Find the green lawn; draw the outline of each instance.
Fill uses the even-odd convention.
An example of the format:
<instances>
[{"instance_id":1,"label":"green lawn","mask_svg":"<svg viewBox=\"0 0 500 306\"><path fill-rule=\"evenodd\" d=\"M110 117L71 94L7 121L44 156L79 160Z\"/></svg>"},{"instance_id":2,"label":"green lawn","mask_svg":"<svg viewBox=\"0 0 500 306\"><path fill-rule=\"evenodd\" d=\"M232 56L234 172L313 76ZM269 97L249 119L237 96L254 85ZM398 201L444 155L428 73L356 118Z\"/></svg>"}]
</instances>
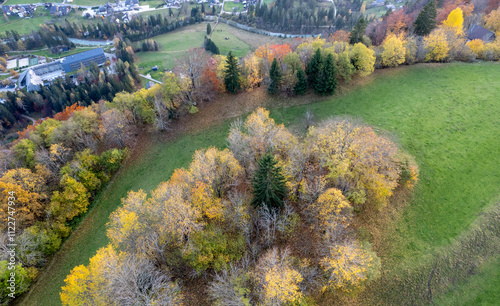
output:
<instances>
[{"instance_id":1,"label":"green lawn","mask_svg":"<svg viewBox=\"0 0 500 306\"><path fill-rule=\"evenodd\" d=\"M373 14L375 18L377 18L381 17L386 14L387 10L385 6L379 6L381 7L367 8L365 11L365 16L371 17L370 16Z\"/></svg>"},{"instance_id":2,"label":"green lawn","mask_svg":"<svg viewBox=\"0 0 500 306\"><path fill-rule=\"evenodd\" d=\"M145 19L152 15L156 17L159 14L164 17L170 17L168 16L169 12L169 9L167 8L163 8L158 10L148 11L139 13L137 14L144 17ZM173 16L172 18L176 18L174 17L177 16L178 10L177 8L172 8Z\"/></svg>"},{"instance_id":3,"label":"green lawn","mask_svg":"<svg viewBox=\"0 0 500 306\"><path fill-rule=\"evenodd\" d=\"M37 31L40 25L51 20L53 18L45 8L39 7L35 12L33 17L29 19L21 18L12 15L7 17L3 15L0 16L0 33L13 30L17 31L20 35L31 33L32 30Z\"/></svg>"},{"instance_id":4,"label":"green lawn","mask_svg":"<svg viewBox=\"0 0 500 306\"><path fill-rule=\"evenodd\" d=\"M91 6L97 6L104 5L109 1L105 0L72 0L74 1L70 3L73 5Z\"/></svg>"},{"instance_id":5,"label":"green lawn","mask_svg":"<svg viewBox=\"0 0 500 306\"><path fill-rule=\"evenodd\" d=\"M139 4L140 6L149 5L150 8L153 8L159 6L157 5L161 5L165 4L165 1L161 0L151 0L149 1L140 1Z\"/></svg>"},{"instance_id":6,"label":"green lawn","mask_svg":"<svg viewBox=\"0 0 500 306\"><path fill-rule=\"evenodd\" d=\"M498 95L500 91L500 64L496 63L471 64L421 65L389 70L373 79L368 78L366 84L345 94L317 101L308 105L272 109L271 114L276 120L290 126L298 126L306 110L311 110L320 119L336 115L348 115L359 117L379 130L389 132L403 148L415 157L420 167L420 179L412 202L406 209L393 234L386 239L386 251L382 256L385 272L379 283L392 279L396 282L406 278L410 270L435 255L438 250L448 247L477 217L480 212L500 195L500 164L497 159L500 154L500 128ZM224 147L228 129L227 122L199 133L184 135L170 142L156 142L141 159L126 167L119 175L79 228L73 233L55 262L26 301L25 305L57 305L59 291L65 277L74 266L88 263L89 257L93 256L99 247L106 245L105 226L109 216L120 204L120 200L130 190L143 189L149 191L162 181L167 180L174 169L187 166L195 149L211 146ZM460 298L459 292L469 292L470 301L497 301L500 267L497 257L486 258L478 273L461 284L456 294L443 295L439 301L444 304L468 303ZM365 294L369 297L382 294L369 289ZM390 270L403 271L397 276ZM410 292L414 287L404 288Z\"/></svg>"},{"instance_id":7,"label":"green lawn","mask_svg":"<svg viewBox=\"0 0 500 306\"><path fill-rule=\"evenodd\" d=\"M182 55L186 51L192 48L202 47L204 39L206 35L206 22L194 25L185 27L170 33L151 38L161 45L161 51L140 52L136 53L138 59L137 66L145 68L139 72L145 75L149 72L154 78L161 79L164 68L171 69L174 67L176 58ZM224 24L219 24L212 35L212 39L220 49L220 53L224 55L233 50L233 54L239 57L244 56L250 51L251 47L234 35L228 32L228 25ZM159 69L158 72L151 71L151 67L158 65ZM228 36L228 40L224 39Z\"/></svg>"},{"instance_id":8,"label":"green lawn","mask_svg":"<svg viewBox=\"0 0 500 306\"><path fill-rule=\"evenodd\" d=\"M234 11L239 12L240 12L244 10L243 4L242 3L238 3L231 1L226 1L224 5L224 11L231 12L233 12L233 8L238 8L238 9Z\"/></svg>"},{"instance_id":9,"label":"green lawn","mask_svg":"<svg viewBox=\"0 0 500 306\"><path fill-rule=\"evenodd\" d=\"M8 22L4 15L0 15L0 33L13 30L17 31L21 35L30 33L33 31L38 31L41 24L48 23L54 23L58 25L66 22L67 19L71 23L83 24L87 25L93 23L93 20L86 19L81 17L81 12L73 10L70 14L66 16L56 17L50 15L49 11L42 7L39 7L32 18L28 19L22 18L15 16L8 16Z\"/></svg>"},{"instance_id":10,"label":"green lawn","mask_svg":"<svg viewBox=\"0 0 500 306\"><path fill-rule=\"evenodd\" d=\"M36 0L8 0L2 5L8 5L25 4L42 3L44 3L44 1ZM64 1L60 0L49 1L51 2L54 3L61 3Z\"/></svg>"}]
</instances>

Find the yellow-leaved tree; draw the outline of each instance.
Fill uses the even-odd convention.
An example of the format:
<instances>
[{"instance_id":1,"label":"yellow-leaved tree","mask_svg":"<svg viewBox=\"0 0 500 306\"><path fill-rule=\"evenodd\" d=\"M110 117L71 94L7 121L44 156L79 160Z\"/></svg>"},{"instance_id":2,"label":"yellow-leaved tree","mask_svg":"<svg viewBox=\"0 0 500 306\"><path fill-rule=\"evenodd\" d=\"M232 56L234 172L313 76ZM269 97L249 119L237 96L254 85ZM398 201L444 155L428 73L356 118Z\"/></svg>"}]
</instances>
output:
<instances>
[{"instance_id":1,"label":"yellow-leaved tree","mask_svg":"<svg viewBox=\"0 0 500 306\"><path fill-rule=\"evenodd\" d=\"M466 43L466 45L475 53L478 58L482 58L485 48L483 41L480 39L475 39Z\"/></svg>"},{"instance_id":2,"label":"yellow-leaved tree","mask_svg":"<svg viewBox=\"0 0 500 306\"><path fill-rule=\"evenodd\" d=\"M450 13L445 21L443 21L443 25L447 28L451 29L458 35L464 34L463 33L463 23L464 21L462 8L458 7L457 8L450 12Z\"/></svg>"},{"instance_id":3,"label":"yellow-leaved tree","mask_svg":"<svg viewBox=\"0 0 500 306\"><path fill-rule=\"evenodd\" d=\"M310 128L307 139L311 148L311 156L315 158L322 167L329 167L330 173L326 176L332 186L340 189L347 198L357 204L363 204L368 201L378 207L385 205L397 184L399 176L399 167L396 159L397 147L386 138L376 135L372 128L357 123L352 120L344 119L329 119L316 128Z\"/></svg>"},{"instance_id":4,"label":"yellow-leaved tree","mask_svg":"<svg viewBox=\"0 0 500 306\"><path fill-rule=\"evenodd\" d=\"M283 250L278 250L277 248L273 248L261 257L256 267L255 276L260 289L260 297L262 305L280 305L297 302L302 296L302 292L300 291L299 284L303 279L302 275L292 267L287 249Z\"/></svg>"},{"instance_id":5,"label":"yellow-leaved tree","mask_svg":"<svg viewBox=\"0 0 500 306\"><path fill-rule=\"evenodd\" d=\"M73 306L80 305L116 305L112 298L108 295L109 277L113 269L117 267L119 259L117 253L112 246L108 245L107 247L99 249L96 255L91 258L89 266L80 265L72 269L70 273L65 280L65 286L61 287L60 297L63 305Z\"/></svg>"},{"instance_id":6,"label":"yellow-leaved tree","mask_svg":"<svg viewBox=\"0 0 500 306\"><path fill-rule=\"evenodd\" d=\"M485 24L488 29L496 33L496 36L499 37L500 35L500 8L497 9L492 11L485 18Z\"/></svg>"},{"instance_id":7,"label":"yellow-leaved tree","mask_svg":"<svg viewBox=\"0 0 500 306\"><path fill-rule=\"evenodd\" d=\"M439 28L433 31L432 31L430 35L424 38L424 45L427 51L426 61L438 61L436 62L445 61L448 57L450 48L446 38L446 34L444 29Z\"/></svg>"},{"instance_id":8,"label":"yellow-leaved tree","mask_svg":"<svg viewBox=\"0 0 500 306\"><path fill-rule=\"evenodd\" d=\"M390 67L395 67L405 62L405 57L406 49L404 45L404 39L401 38L393 34L389 34L386 38L383 44L382 60L382 65Z\"/></svg>"},{"instance_id":9,"label":"yellow-leaved tree","mask_svg":"<svg viewBox=\"0 0 500 306\"><path fill-rule=\"evenodd\" d=\"M50 213L60 222L63 223L68 220L72 220L76 216L87 211L87 206L88 208L90 194L82 183L73 178L65 175L61 180L60 184L63 189L62 191L54 191L49 208Z\"/></svg>"},{"instance_id":10,"label":"yellow-leaved tree","mask_svg":"<svg viewBox=\"0 0 500 306\"><path fill-rule=\"evenodd\" d=\"M215 196L220 197L224 195L230 187L235 185L238 178L243 172L243 168L240 166L238 161L228 149L220 150L212 147L206 150L199 150L195 152L194 157L189 169L192 179L196 182L202 182L210 187Z\"/></svg>"},{"instance_id":11,"label":"yellow-leaved tree","mask_svg":"<svg viewBox=\"0 0 500 306\"><path fill-rule=\"evenodd\" d=\"M351 49L350 54L353 64L360 76L366 76L370 74L374 71L375 57L375 52L367 47L361 43L356 43Z\"/></svg>"},{"instance_id":12,"label":"yellow-leaved tree","mask_svg":"<svg viewBox=\"0 0 500 306\"><path fill-rule=\"evenodd\" d=\"M88 267L81 265L74 268L65 280L65 285L61 289L60 297L63 305L74 306L99 305L182 305L182 297L179 286L171 281L168 271L160 271L149 261L143 257L115 251L112 245L99 249L96 255L90 259L90 263Z\"/></svg>"},{"instance_id":13,"label":"yellow-leaved tree","mask_svg":"<svg viewBox=\"0 0 500 306\"><path fill-rule=\"evenodd\" d=\"M298 143L298 139L285 128L283 124L277 125L273 119L269 117L269 111L262 108L257 108L244 122L237 120L231 127L228 139L230 150L245 169L247 175L252 174L257 166L257 161L265 154L271 150L278 161L284 161L289 157L289 153Z\"/></svg>"},{"instance_id":14,"label":"yellow-leaved tree","mask_svg":"<svg viewBox=\"0 0 500 306\"><path fill-rule=\"evenodd\" d=\"M25 228L33 224L37 218L41 217L44 211L44 203L47 199L46 189L45 191L47 174L43 167L37 166L37 170L33 172L29 169L21 168L13 169L6 172L0 179L0 219L4 221L2 226L7 226L7 222L8 216L14 216L11 212L15 210L15 217L20 227ZM16 204L9 211L9 199ZM8 193L13 191L13 195Z\"/></svg>"},{"instance_id":15,"label":"yellow-leaved tree","mask_svg":"<svg viewBox=\"0 0 500 306\"><path fill-rule=\"evenodd\" d=\"M322 290L335 289L348 290L358 285L362 282L367 279L367 272L372 258L369 253L365 252L355 240L341 244L331 246L327 255L321 261L321 266L323 270L328 276L328 284Z\"/></svg>"},{"instance_id":16,"label":"yellow-leaved tree","mask_svg":"<svg viewBox=\"0 0 500 306\"><path fill-rule=\"evenodd\" d=\"M307 207L307 211L317 232L321 233L334 228L340 224L348 225L351 221L352 215L352 208L350 204L339 189L334 188L330 188L320 195L315 202Z\"/></svg>"}]
</instances>

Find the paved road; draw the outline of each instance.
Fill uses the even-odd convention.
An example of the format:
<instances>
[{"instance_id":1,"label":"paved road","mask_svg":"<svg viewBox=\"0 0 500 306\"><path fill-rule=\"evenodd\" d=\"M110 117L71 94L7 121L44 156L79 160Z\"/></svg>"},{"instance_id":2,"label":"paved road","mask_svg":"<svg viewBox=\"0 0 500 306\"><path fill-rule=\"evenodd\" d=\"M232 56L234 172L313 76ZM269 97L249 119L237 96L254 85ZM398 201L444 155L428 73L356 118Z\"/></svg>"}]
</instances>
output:
<instances>
[{"instance_id":1,"label":"paved road","mask_svg":"<svg viewBox=\"0 0 500 306\"><path fill-rule=\"evenodd\" d=\"M36 120L33 118L26 115L21 115L21 117L31 120L33 125L34 125Z\"/></svg>"},{"instance_id":2,"label":"paved road","mask_svg":"<svg viewBox=\"0 0 500 306\"><path fill-rule=\"evenodd\" d=\"M149 76L149 77L145 75L139 74L140 76L148 80L155 82L159 84L163 84L163 82L157 80L152 78Z\"/></svg>"}]
</instances>

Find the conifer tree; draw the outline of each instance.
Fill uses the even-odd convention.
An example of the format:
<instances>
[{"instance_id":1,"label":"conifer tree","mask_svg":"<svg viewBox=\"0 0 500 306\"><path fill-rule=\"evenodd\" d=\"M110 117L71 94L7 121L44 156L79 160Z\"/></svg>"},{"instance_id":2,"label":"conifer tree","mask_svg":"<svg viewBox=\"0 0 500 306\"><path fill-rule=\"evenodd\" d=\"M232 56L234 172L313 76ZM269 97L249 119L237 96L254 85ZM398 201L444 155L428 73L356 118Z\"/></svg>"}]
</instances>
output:
<instances>
[{"instance_id":1,"label":"conifer tree","mask_svg":"<svg viewBox=\"0 0 500 306\"><path fill-rule=\"evenodd\" d=\"M307 83L306 76L302 68L302 67L299 66L297 72L297 78L298 80L294 87L294 92L296 95L300 95L304 94L307 90Z\"/></svg>"},{"instance_id":2,"label":"conifer tree","mask_svg":"<svg viewBox=\"0 0 500 306\"><path fill-rule=\"evenodd\" d=\"M258 168L252 179L253 194L254 196L252 203L255 207L262 205L266 205L270 210L280 208L284 205L283 201L287 193L285 182L285 177L283 176L281 167L277 166L277 162L271 153L268 153L261 157L258 163Z\"/></svg>"},{"instance_id":3,"label":"conifer tree","mask_svg":"<svg viewBox=\"0 0 500 306\"><path fill-rule=\"evenodd\" d=\"M207 30L206 28L207 35L210 35L211 33L211 27L210 23L207 23Z\"/></svg>"},{"instance_id":4,"label":"conifer tree","mask_svg":"<svg viewBox=\"0 0 500 306\"><path fill-rule=\"evenodd\" d=\"M231 93L236 93L240 88L241 87L240 82L240 73L238 65L238 59L233 56L232 51L230 51L227 57L226 64L224 72L225 74L224 79L224 83L227 91Z\"/></svg>"},{"instance_id":5,"label":"conifer tree","mask_svg":"<svg viewBox=\"0 0 500 306\"><path fill-rule=\"evenodd\" d=\"M309 85L312 86L317 82L317 74L320 72L322 64L322 57L320 48L317 48L313 56L307 65L306 70L306 72L308 80Z\"/></svg>"},{"instance_id":6,"label":"conifer tree","mask_svg":"<svg viewBox=\"0 0 500 306\"><path fill-rule=\"evenodd\" d=\"M367 23L363 16L357 22L354 27L351 33L350 40L350 44L353 44L361 42L367 26Z\"/></svg>"},{"instance_id":7,"label":"conifer tree","mask_svg":"<svg viewBox=\"0 0 500 306\"><path fill-rule=\"evenodd\" d=\"M334 60L332 54L328 54L325 60L321 70L319 74L318 80L315 84L315 90L317 94L326 95L331 95L334 93L336 86L336 72Z\"/></svg>"},{"instance_id":8,"label":"conifer tree","mask_svg":"<svg viewBox=\"0 0 500 306\"><path fill-rule=\"evenodd\" d=\"M271 82L268 88L268 92L271 94L275 94L279 92L279 85L281 81L282 77L281 68L276 58L274 58L274 59L271 66L270 72L270 76Z\"/></svg>"},{"instance_id":9,"label":"conifer tree","mask_svg":"<svg viewBox=\"0 0 500 306\"><path fill-rule=\"evenodd\" d=\"M428 35L435 27L437 13L436 2L432 0L427 4L426 4L418 16L414 23L415 33L419 35L424 36Z\"/></svg>"}]
</instances>

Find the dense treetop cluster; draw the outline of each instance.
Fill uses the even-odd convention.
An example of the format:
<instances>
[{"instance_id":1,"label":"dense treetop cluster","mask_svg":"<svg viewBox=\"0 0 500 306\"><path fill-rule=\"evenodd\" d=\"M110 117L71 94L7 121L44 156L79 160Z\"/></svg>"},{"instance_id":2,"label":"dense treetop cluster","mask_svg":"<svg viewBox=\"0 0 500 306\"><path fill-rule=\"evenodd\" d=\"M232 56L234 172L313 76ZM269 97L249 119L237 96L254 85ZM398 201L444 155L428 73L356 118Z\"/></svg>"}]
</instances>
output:
<instances>
[{"instance_id":1,"label":"dense treetop cluster","mask_svg":"<svg viewBox=\"0 0 500 306\"><path fill-rule=\"evenodd\" d=\"M312 303L318 295L353 290L376 276L381 264L367 241L356 240L353 222L356 215L379 209L387 204L396 187L411 188L417 180L418 172L416 165L389 140L374 133L371 128L349 119L333 118L310 128L306 136L296 136L270 118L268 110L258 109L244 121L238 120L232 125L228 138L228 149L221 150L214 148L197 151L188 169L177 169L169 180L160 184L149 196L143 191L130 191L120 208L112 214L107 233L111 243L92 258L89 266L78 266L72 270L60 295L64 305L106 304L112 302L119 305L140 304L158 304L181 305L192 288L187 285L189 278L207 278L211 280L205 289L209 294L208 299L217 305L283 305L287 303Z\"/></svg>"}]
</instances>

